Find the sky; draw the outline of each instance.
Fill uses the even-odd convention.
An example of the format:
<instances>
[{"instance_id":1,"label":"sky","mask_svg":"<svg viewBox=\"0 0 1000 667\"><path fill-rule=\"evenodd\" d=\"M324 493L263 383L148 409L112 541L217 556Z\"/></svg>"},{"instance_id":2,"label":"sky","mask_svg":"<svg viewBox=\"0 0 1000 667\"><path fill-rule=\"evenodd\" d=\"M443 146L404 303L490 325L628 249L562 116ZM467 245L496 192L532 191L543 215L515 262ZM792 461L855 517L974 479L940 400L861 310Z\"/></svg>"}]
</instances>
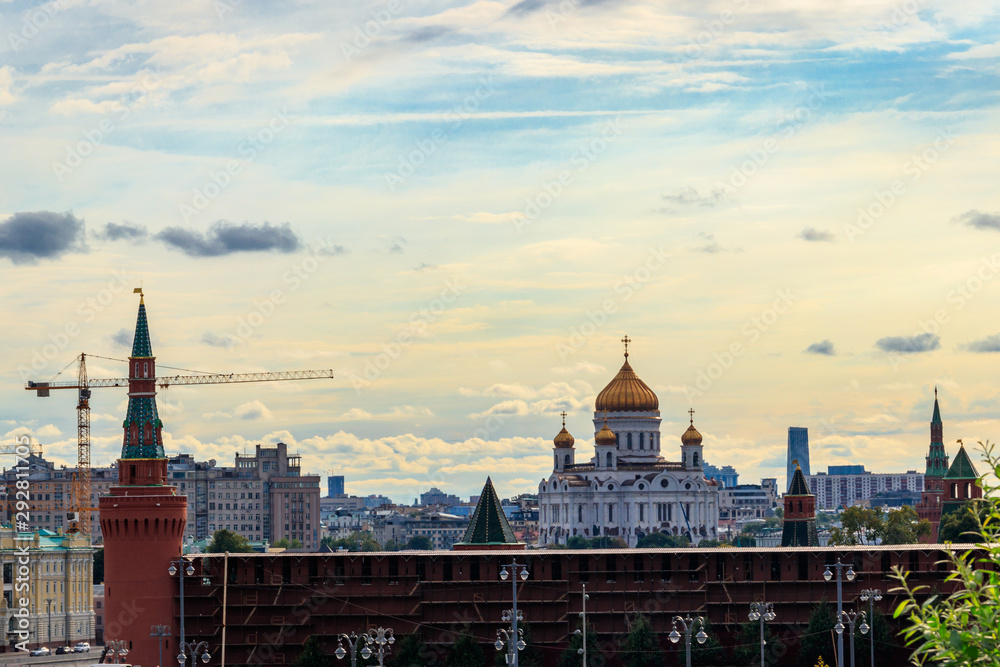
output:
<instances>
[{"instance_id":1,"label":"sky","mask_svg":"<svg viewBox=\"0 0 1000 667\"><path fill-rule=\"evenodd\" d=\"M946 446L998 439L996 364L1000 356L1000 201L997 184L1000 149L1000 2L867 1L863 2L529 0L340 2L0 0L0 287L6 315L0 322L0 445L27 433L59 464L76 462L75 398L69 390L41 399L22 389L27 380L74 379L74 357L87 352L89 377L123 377L142 285L159 373L333 370L334 379L168 388L157 396L166 450L232 465L235 452L283 440L302 455L307 473L344 474L348 492L409 502L432 486L467 498L491 476L502 496L533 492L552 469L551 444L564 410L581 461L592 455L594 398L620 368L626 333L633 368L659 395L665 457L676 461L690 408L712 465L734 465L743 483L784 476L787 427L809 427L813 473L842 463L862 463L877 473L923 469L935 386L939 390ZM93 465L110 465L120 452L126 397L121 389L93 390Z\"/></svg>"}]
</instances>

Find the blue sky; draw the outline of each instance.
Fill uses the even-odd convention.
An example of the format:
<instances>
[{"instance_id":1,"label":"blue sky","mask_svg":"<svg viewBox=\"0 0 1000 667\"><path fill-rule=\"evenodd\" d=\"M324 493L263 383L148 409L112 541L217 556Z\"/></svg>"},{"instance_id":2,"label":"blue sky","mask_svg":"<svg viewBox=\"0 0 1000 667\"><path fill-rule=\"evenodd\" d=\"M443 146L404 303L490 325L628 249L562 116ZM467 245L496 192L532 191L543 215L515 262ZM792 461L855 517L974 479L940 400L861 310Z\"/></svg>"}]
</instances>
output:
<instances>
[{"instance_id":1,"label":"blue sky","mask_svg":"<svg viewBox=\"0 0 1000 667\"><path fill-rule=\"evenodd\" d=\"M292 3L279 7L252 1L132 3L64 0L46 3L0 2L0 284L8 314L3 323L3 441L28 430L56 460L74 460L74 397L33 398L21 383L55 374L81 352L123 358L137 307L130 288L143 282L159 365L221 372L331 367L335 381L171 389L159 397L168 448L230 463L237 449L282 439L300 451L309 470L343 472L350 491L410 500L431 485L468 496L491 474L503 495L533 490L550 468L550 445L564 408L583 457L592 443L592 400L621 364L621 335L632 337L632 366L660 397L665 446L693 406L711 463L735 465L745 482L783 474L786 427L810 427L813 467L859 461L880 472L922 468L933 389L940 388L946 441L997 438L996 385L1000 204L997 199L998 2L873 2L836 4L749 1L652 3L599 1ZM94 399L94 462L110 463L120 449L125 397L102 389ZM94 359L91 376L120 376L122 363Z\"/></svg>"}]
</instances>

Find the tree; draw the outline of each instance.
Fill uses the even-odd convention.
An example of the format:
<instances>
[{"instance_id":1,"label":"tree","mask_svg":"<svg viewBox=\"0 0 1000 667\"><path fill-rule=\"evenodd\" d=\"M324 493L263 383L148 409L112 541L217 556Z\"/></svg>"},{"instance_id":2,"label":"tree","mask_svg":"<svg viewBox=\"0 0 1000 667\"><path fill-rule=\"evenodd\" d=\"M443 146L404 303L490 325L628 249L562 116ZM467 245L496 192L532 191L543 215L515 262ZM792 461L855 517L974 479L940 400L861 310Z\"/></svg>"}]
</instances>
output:
<instances>
[{"instance_id":1,"label":"tree","mask_svg":"<svg viewBox=\"0 0 1000 667\"><path fill-rule=\"evenodd\" d=\"M926 519L920 520L915 509L911 506L904 506L890 511L886 514L880 531L882 539L882 543L887 545L914 544L918 543L922 537L930 535L932 530L931 523Z\"/></svg>"},{"instance_id":2,"label":"tree","mask_svg":"<svg viewBox=\"0 0 1000 667\"><path fill-rule=\"evenodd\" d=\"M247 538L237 533L225 529L221 529L216 531L213 535L212 541L208 544L205 550L206 553L251 553L253 550Z\"/></svg>"},{"instance_id":3,"label":"tree","mask_svg":"<svg viewBox=\"0 0 1000 667\"><path fill-rule=\"evenodd\" d=\"M639 614L634 617L622 651L622 659L625 667L654 667L660 664L660 647L648 618L644 614Z\"/></svg>"},{"instance_id":4,"label":"tree","mask_svg":"<svg viewBox=\"0 0 1000 667\"><path fill-rule=\"evenodd\" d=\"M749 621L740 626L735 641L735 646L733 652L733 664L754 666L760 664L761 648L760 621ZM765 657L772 656L779 656L783 654L784 646L782 641L774 635L769 624L764 623ZM770 661L770 663L777 663L776 657Z\"/></svg>"},{"instance_id":5,"label":"tree","mask_svg":"<svg viewBox=\"0 0 1000 667\"><path fill-rule=\"evenodd\" d=\"M939 541L943 543L977 543L983 540L980 528L987 515L984 511L985 507L976 502L972 502L957 510L943 516L939 528Z\"/></svg>"},{"instance_id":6,"label":"tree","mask_svg":"<svg viewBox=\"0 0 1000 667\"><path fill-rule=\"evenodd\" d=\"M820 658L830 664L837 664L836 658L835 643L833 642L835 621L834 617L835 613L828 601L824 599L821 603L814 608L805 631L801 636L801 648L799 656L799 665L806 667L813 667Z\"/></svg>"},{"instance_id":7,"label":"tree","mask_svg":"<svg viewBox=\"0 0 1000 667\"><path fill-rule=\"evenodd\" d=\"M418 535L412 537L407 543L407 549L425 551L433 549L433 545L429 537L422 535Z\"/></svg>"},{"instance_id":8,"label":"tree","mask_svg":"<svg viewBox=\"0 0 1000 667\"><path fill-rule=\"evenodd\" d=\"M876 543L884 527L883 518L883 511L881 507L869 508L858 506L853 506L846 509L841 516L841 527L831 528L829 546L836 546L872 545Z\"/></svg>"},{"instance_id":9,"label":"tree","mask_svg":"<svg viewBox=\"0 0 1000 667\"><path fill-rule=\"evenodd\" d=\"M314 636L310 636L303 645L302 650L299 656L293 664L293 667L326 667L328 660L322 649L319 639Z\"/></svg>"},{"instance_id":10,"label":"tree","mask_svg":"<svg viewBox=\"0 0 1000 667\"><path fill-rule=\"evenodd\" d=\"M572 635L567 647L561 655L557 667L581 667L582 657L578 651L583 647L582 628L582 623L578 629L581 633ZM597 633L593 627L588 624L587 631L587 667L603 667L605 660L599 649Z\"/></svg>"},{"instance_id":11,"label":"tree","mask_svg":"<svg viewBox=\"0 0 1000 667\"><path fill-rule=\"evenodd\" d=\"M723 545L722 541L715 539L704 539L699 542L698 547L701 548L717 548Z\"/></svg>"},{"instance_id":12,"label":"tree","mask_svg":"<svg viewBox=\"0 0 1000 667\"><path fill-rule=\"evenodd\" d=\"M684 548L688 546L690 542L687 537L671 535L667 533L651 533L644 536L637 541L637 548Z\"/></svg>"},{"instance_id":13,"label":"tree","mask_svg":"<svg viewBox=\"0 0 1000 667\"><path fill-rule=\"evenodd\" d=\"M997 629L1000 625L1000 513L1000 486L993 481L1000 472L1000 458L995 453L995 446L987 441L979 443L990 470L979 478L978 483L985 492L981 505L985 520L979 520L979 513L973 513L979 526L976 530L984 539L978 549L949 553L952 570L944 580L957 588L948 597L932 596L922 602L917 602L916 595L923 587L912 588L907 581L908 573L896 566L894 576L900 580L906 599L895 609L894 617L907 620L902 633L914 653L912 659L915 664L944 664L954 667L978 665L996 665L1000 647Z\"/></svg>"},{"instance_id":14,"label":"tree","mask_svg":"<svg viewBox=\"0 0 1000 667\"><path fill-rule=\"evenodd\" d=\"M389 667L423 667L426 663L423 653L426 648L420 635L412 634L398 636L392 652L387 661Z\"/></svg>"},{"instance_id":15,"label":"tree","mask_svg":"<svg viewBox=\"0 0 1000 667\"><path fill-rule=\"evenodd\" d=\"M593 538L590 542L590 549L627 549L628 545L626 541L620 537L612 536L600 536Z\"/></svg>"},{"instance_id":16,"label":"tree","mask_svg":"<svg viewBox=\"0 0 1000 667\"><path fill-rule=\"evenodd\" d=\"M568 538L566 545L567 548L577 550L590 548L590 541L582 536L576 535Z\"/></svg>"},{"instance_id":17,"label":"tree","mask_svg":"<svg viewBox=\"0 0 1000 667\"><path fill-rule=\"evenodd\" d=\"M102 548L95 549L93 560L93 582L95 585L104 583L104 549Z\"/></svg>"},{"instance_id":18,"label":"tree","mask_svg":"<svg viewBox=\"0 0 1000 667\"><path fill-rule=\"evenodd\" d=\"M445 662L445 667L483 667L485 658L482 646L469 634L463 633L454 643Z\"/></svg>"},{"instance_id":19,"label":"tree","mask_svg":"<svg viewBox=\"0 0 1000 667\"><path fill-rule=\"evenodd\" d=\"M272 546L277 548L281 548L292 549L302 548L302 542L297 539L281 538L273 543Z\"/></svg>"},{"instance_id":20,"label":"tree","mask_svg":"<svg viewBox=\"0 0 1000 667\"><path fill-rule=\"evenodd\" d=\"M896 632L890 628L888 620L881 610L875 609L873 618L866 620L870 628L868 633L863 634L856 630L855 638L856 642L857 658L860 663L865 664L870 653L870 643L874 638L876 664L887 665L893 664L896 660L898 655L898 646L895 636Z\"/></svg>"},{"instance_id":21,"label":"tree","mask_svg":"<svg viewBox=\"0 0 1000 667\"><path fill-rule=\"evenodd\" d=\"M354 532L345 538L340 538L324 537L321 541L321 545L328 546L332 550L336 551L341 549L352 552L361 551L369 552L374 551L378 551L382 548L370 532Z\"/></svg>"}]
</instances>

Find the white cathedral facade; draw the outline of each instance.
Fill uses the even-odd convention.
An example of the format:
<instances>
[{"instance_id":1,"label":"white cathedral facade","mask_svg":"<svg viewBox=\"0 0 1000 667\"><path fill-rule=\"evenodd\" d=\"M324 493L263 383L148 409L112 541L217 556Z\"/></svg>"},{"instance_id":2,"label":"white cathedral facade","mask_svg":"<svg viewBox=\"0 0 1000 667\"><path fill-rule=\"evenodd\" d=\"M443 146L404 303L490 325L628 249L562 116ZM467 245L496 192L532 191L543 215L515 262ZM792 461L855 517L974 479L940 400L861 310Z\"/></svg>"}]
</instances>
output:
<instances>
[{"instance_id":1,"label":"white cathedral facade","mask_svg":"<svg viewBox=\"0 0 1000 667\"><path fill-rule=\"evenodd\" d=\"M657 532L689 537L694 546L704 539L718 539L719 494L716 482L705 478L703 467L702 437L692 424L681 437L680 462L668 462L661 456L660 415L657 396L636 374L629 364L626 338L625 362L616 376L597 396L594 416L595 456L584 464L575 462L574 437L563 427L554 440L554 469L550 477L539 484L540 544L565 544L569 538L578 535L589 539L600 536L620 537L632 547L644 535Z\"/></svg>"}]
</instances>

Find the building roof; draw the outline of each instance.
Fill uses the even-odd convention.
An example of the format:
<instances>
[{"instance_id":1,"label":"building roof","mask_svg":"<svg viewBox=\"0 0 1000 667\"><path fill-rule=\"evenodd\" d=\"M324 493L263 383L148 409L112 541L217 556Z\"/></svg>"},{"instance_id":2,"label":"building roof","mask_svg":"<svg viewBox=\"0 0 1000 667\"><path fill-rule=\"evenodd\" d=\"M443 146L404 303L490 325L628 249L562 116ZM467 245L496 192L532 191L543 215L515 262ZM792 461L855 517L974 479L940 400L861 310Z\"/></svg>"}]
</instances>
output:
<instances>
[{"instance_id":1,"label":"building roof","mask_svg":"<svg viewBox=\"0 0 1000 667\"><path fill-rule=\"evenodd\" d=\"M475 510L470 521L470 524L461 542L465 545L476 545L519 544L503 510L490 478L488 477Z\"/></svg>"},{"instance_id":2,"label":"building roof","mask_svg":"<svg viewBox=\"0 0 1000 667\"><path fill-rule=\"evenodd\" d=\"M945 477L947 479L978 479L979 475L976 469L964 448L964 444L962 444L959 451L955 456L955 458Z\"/></svg>"},{"instance_id":3,"label":"building roof","mask_svg":"<svg viewBox=\"0 0 1000 667\"><path fill-rule=\"evenodd\" d=\"M655 393L637 375L628 362L628 355L626 351L624 364L616 375L606 387L598 394L595 405L595 411L623 412L646 411L658 411L658 399Z\"/></svg>"},{"instance_id":4,"label":"building roof","mask_svg":"<svg viewBox=\"0 0 1000 667\"><path fill-rule=\"evenodd\" d=\"M942 422L940 412L937 395L937 390L935 386L935 398L933 412L932 420L931 424L941 424Z\"/></svg>"},{"instance_id":5,"label":"building roof","mask_svg":"<svg viewBox=\"0 0 1000 667\"><path fill-rule=\"evenodd\" d=\"M788 490L786 495L795 496L807 496L811 494L800 466L796 465L796 469L794 473Z\"/></svg>"},{"instance_id":6,"label":"building roof","mask_svg":"<svg viewBox=\"0 0 1000 667\"><path fill-rule=\"evenodd\" d=\"M144 302L144 297L141 297L133 342L133 347L131 357L147 358L152 357L150 339Z\"/></svg>"}]
</instances>

